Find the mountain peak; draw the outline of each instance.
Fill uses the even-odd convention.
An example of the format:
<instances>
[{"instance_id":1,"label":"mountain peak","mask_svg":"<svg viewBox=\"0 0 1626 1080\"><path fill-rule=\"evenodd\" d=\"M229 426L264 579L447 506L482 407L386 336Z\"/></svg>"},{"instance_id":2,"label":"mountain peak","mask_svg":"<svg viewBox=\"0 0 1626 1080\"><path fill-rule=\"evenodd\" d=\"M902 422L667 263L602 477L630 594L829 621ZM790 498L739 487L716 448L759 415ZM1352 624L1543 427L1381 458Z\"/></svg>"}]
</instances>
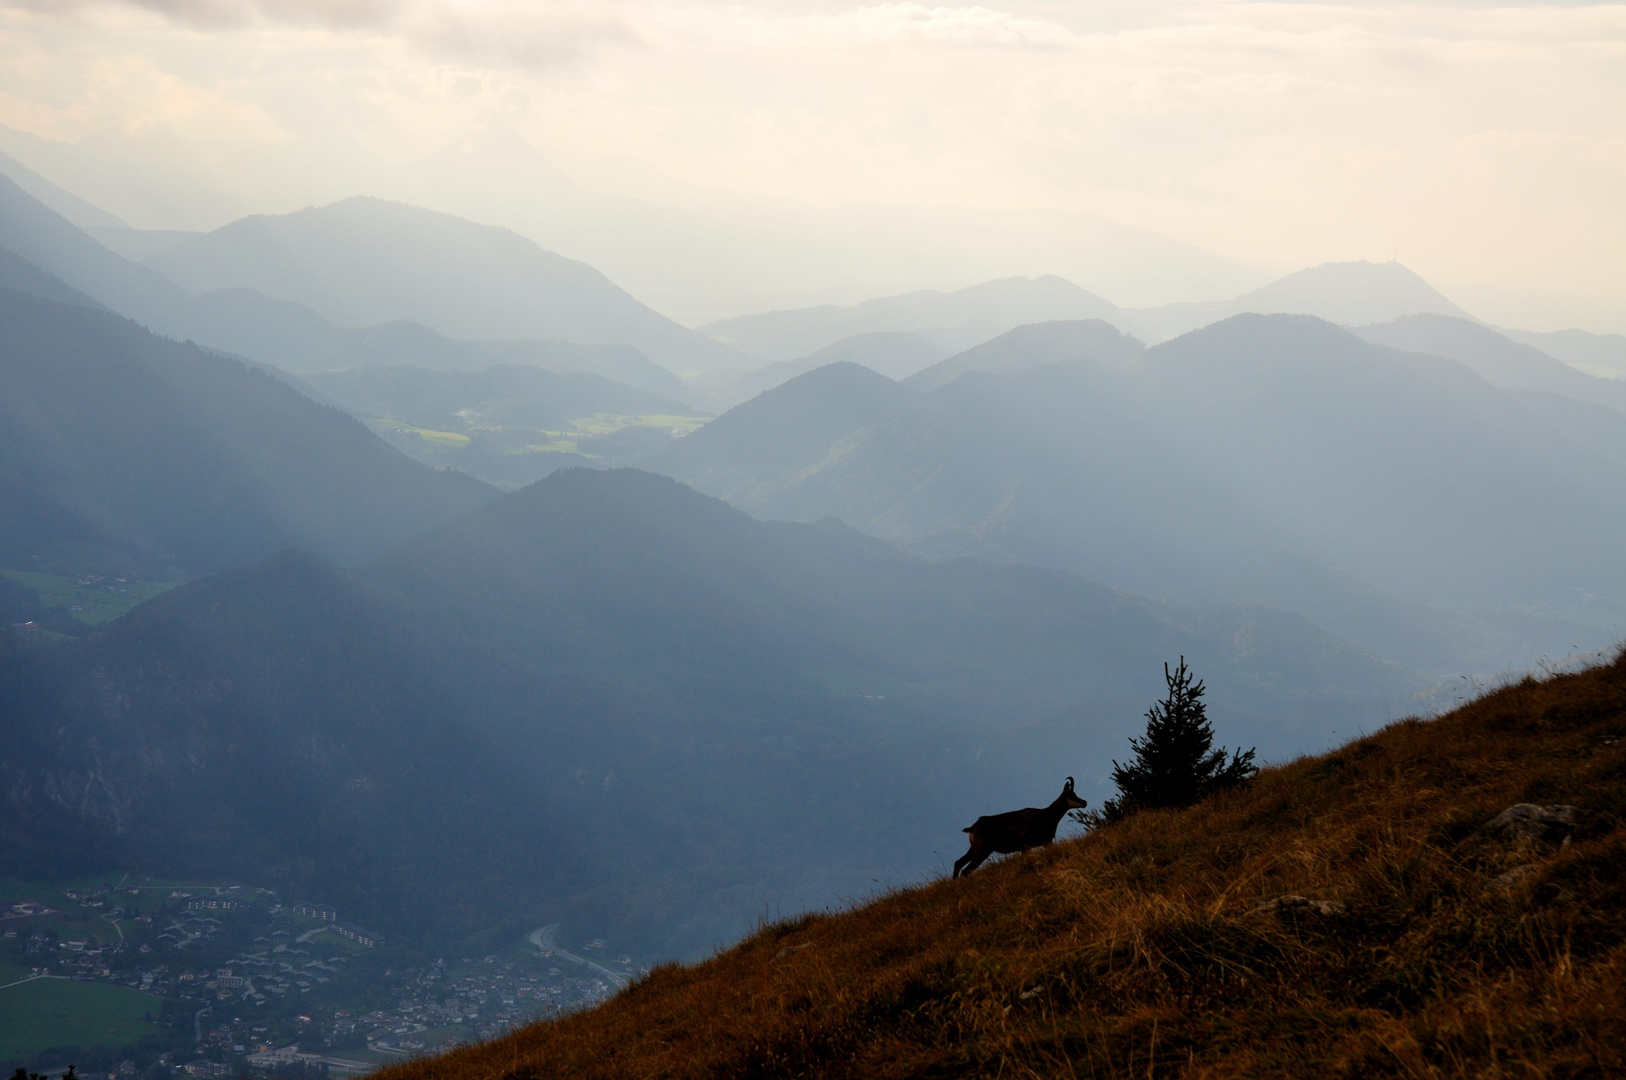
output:
<instances>
[{"instance_id":1,"label":"mountain peak","mask_svg":"<svg viewBox=\"0 0 1626 1080\"><path fill-rule=\"evenodd\" d=\"M1227 302L1173 304L1129 313L1138 333L1151 342L1164 341L1239 313L1312 315L1343 326L1356 326L1387 322L1406 315L1439 314L1474 319L1413 271L1398 262L1380 263L1358 262L1326 263L1292 273Z\"/></svg>"},{"instance_id":2,"label":"mountain peak","mask_svg":"<svg viewBox=\"0 0 1626 1080\"><path fill-rule=\"evenodd\" d=\"M910 377L906 385L923 392L944 385L970 370L1008 374L1065 360L1084 359L1114 367L1126 366L1139 357L1144 348L1140 342L1107 322L1097 319L1059 320L1020 326L942 361Z\"/></svg>"},{"instance_id":3,"label":"mountain peak","mask_svg":"<svg viewBox=\"0 0 1626 1080\"><path fill-rule=\"evenodd\" d=\"M1240 309L1262 313L1312 313L1342 325L1360 325L1412 314L1443 314L1469 319L1473 318L1412 270L1397 261L1382 263L1357 261L1322 264L1293 273L1242 296L1232 303Z\"/></svg>"},{"instance_id":4,"label":"mountain peak","mask_svg":"<svg viewBox=\"0 0 1626 1080\"><path fill-rule=\"evenodd\" d=\"M449 337L478 341L565 340L591 345L628 345L675 373L739 369L747 365L747 358L651 310L590 266L545 249L515 232L436 211L370 196L358 196L288 214L246 218L180 244L147 260L146 265L197 294L232 287L250 287L275 299L303 303L340 326L361 327L406 320L423 324Z\"/></svg>"},{"instance_id":5,"label":"mountain peak","mask_svg":"<svg viewBox=\"0 0 1626 1080\"><path fill-rule=\"evenodd\" d=\"M991 280L950 292L925 290L872 299L847 307L824 306L790 311L775 311L737 317L702 327L702 332L769 359L790 359L806 355L848 336L875 331L913 331L949 349L962 350L1021 325L1050 321L1097 319L1116 324L1124 321L1122 312L1108 301L1054 274L1035 278L1013 277Z\"/></svg>"}]
</instances>

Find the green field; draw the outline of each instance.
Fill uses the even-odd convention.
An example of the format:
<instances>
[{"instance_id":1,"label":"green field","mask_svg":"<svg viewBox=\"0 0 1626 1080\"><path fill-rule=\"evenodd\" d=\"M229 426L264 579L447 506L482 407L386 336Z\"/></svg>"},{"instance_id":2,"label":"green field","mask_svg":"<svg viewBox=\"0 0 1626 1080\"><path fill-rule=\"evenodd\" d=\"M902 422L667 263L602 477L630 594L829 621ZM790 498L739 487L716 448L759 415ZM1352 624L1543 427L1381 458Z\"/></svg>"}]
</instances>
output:
<instances>
[{"instance_id":1,"label":"green field","mask_svg":"<svg viewBox=\"0 0 1626 1080\"><path fill-rule=\"evenodd\" d=\"M537 443L505 448L503 452L508 455L521 455L535 453L581 453L577 442L569 439L557 438L545 443Z\"/></svg>"},{"instance_id":2,"label":"green field","mask_svg":"<svg viewBox=\"0 0 1626 1080\"><path fill-rule=\"evenodd\" d=\"M54 1046L123 1046L159 1029L144 1017L158 1014L160 1000L137 990L103 984L48 978L0 989L0 1064L8 1068L24 1059Z\"/></svg>"},{"instance_id":3,"label":"green field","mask_svg":"<svg viewBox=\"0 0 1626 1080\"><path fill-rule=\"evenodd\" d=\"M539 433L550 437L550 441L509 447L503 452L512 455L547 452L580 454L590 458L597 456L580 448L580 439L610 434L629 427L647 427L681 433L687 435L705 424L709 418L703 417L668 415L624 415L603 413L571 421L571 430L557 432L543 430Z\"/></svg>"},{"instance_id":4,"label":"green field","mask_svg":"<svg viewBox=\"0 0 1626 1080\"><path fill-rule=\"evenodd\" d=\"M142 602L175 587L174 583L147 582L111 579L99 584L81 584L76 578L10 570L0 570L0 574L37 592L46 607L67 609L75 620L92 625L118 618Z\"/></svg>"},{"instance_id":5,"label":"green field","mask_svg":"<svg viewBox=\"0 0 1626 1080\"><path fill-rule=\"evenodd\" d=\"M366 419L365 424L378 433L390 432L400 435L412 435L434 446L444 449L459 449L466 446L470 441L470 436L466 434L416 427L391 419Z\"/></svg>"},{"instance_id":6,"label":"green field","mask_svg":"<svg viewBox=\"0 0 1626 1080\"><path fill-rule=\"evenodd\" d=\"M601 413L589 418L573 420L572 425L577 433L587 435L609 434L627 427L640 426L680 431L686 435L698 429L708 422L708 417L651 414L647 415L626 415Z\"/></svg>"},{"instance_id":7,"label":"green field","mask_svg":"<svg viewBox=\"0 0 1626 1080\"><path fill-rule=\"evenodd\" d=\"M13 960L0 958L0 985L5 985L25 977L30 974L30 969L25 965ZM0 925L8 929L16 929L20 922L9 921Z\"/></svg>"},{"instance_id":8,"label":"green field","mask_svg":"<svg viewBox=\"0 0 1626 1080\"><path fill-rule=\"evenodd\" d=\"M646 427L687 435L705 424L708 417L657 414L637 415L599 413L592 416L571 420L565 430L507 428L507 436L530 436L536 440L503 446L501 453L512 456L540 453L560 453L579 454L591 458L596 456L580 447L581 440L609 434L630 427ZM390 418L374 418L363 421L377 434L396 437L409 436L416 445L405 446L410 455L435 453L434 461L455 461L455 453L467 448L473 439L471 434L418 427ZM472 431L475 436L484 432L504 432L501 428L479 428Z\"/></svg>"},{"instance_id":9,"label":"green field","mask_svg":"<svg viewBox=\"0 0 1626 1080\"><path fill-rule=\"evenodd\" d=\"M120 930L103 917L114 906L123 907L126 920L138 914L150 914L169 902L172 891L184 890L201 897L232 883L204 883L133 876L123 873L114 872L82 877L54 884L0 876L0 910L22 900L35 900L55 910L56 914L0 921L0 931L15 930L25 936L37 929L49 930L64 939L93 939L102 943L114 943L123 939ZM104 907L88 909L64 894L69 888L86 893L103 887L115 889L101 897ZM243 889L236 896L250 902L263 899L256 889ZM0 977L0 984L11 981Z\"/></svg>"}]
</instances>

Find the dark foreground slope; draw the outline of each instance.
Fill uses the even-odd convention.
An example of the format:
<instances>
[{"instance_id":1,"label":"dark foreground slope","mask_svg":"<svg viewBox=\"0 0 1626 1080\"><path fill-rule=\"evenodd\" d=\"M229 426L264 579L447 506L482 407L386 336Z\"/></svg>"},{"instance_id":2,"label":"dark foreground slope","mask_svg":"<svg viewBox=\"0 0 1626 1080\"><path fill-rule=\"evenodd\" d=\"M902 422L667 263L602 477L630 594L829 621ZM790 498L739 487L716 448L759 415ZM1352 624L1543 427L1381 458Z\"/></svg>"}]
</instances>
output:
<instances>
[{"instance_id":1,"label":"dark foreground slope","mask_svg":"<svg viewBox=\"0 0 1626 1080\"><path fill-rule=\"evenodd\" d=\"M1436 721L1406 720L1327 755L1265 771L1251 790L1180 811L1152 812L1039 854L1012 858L970 878L903 891L848 913L772 924L727 953L697 967L663 967L600 1009L382 1074L382 1080L569 1077L1181 1076L1185 1077L1604 1076L1626 1071L1626 739L1626 657L1590 671L1507 687ZM1572 843L1510 838L1484 827L1496 813L1520 801L1580 807ZM1328 903L1324 915L1311 904L1263 907L1284 896Z\"/></svg>"}]
</instances>

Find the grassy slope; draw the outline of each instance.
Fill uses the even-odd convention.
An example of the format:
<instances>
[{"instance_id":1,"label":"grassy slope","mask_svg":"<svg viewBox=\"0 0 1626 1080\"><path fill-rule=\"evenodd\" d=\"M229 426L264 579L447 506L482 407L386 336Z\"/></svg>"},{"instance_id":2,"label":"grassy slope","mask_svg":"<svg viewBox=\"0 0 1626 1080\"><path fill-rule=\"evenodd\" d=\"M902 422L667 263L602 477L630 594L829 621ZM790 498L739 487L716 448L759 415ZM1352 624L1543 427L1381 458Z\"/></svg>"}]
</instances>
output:
<instances>
[{"instance_id":1,"label":"grassy slope","mask_svg":"<svg viewBox=\"0 0 1626 1080\"><path fill-rule=\"evenodd\" d=\"M1252 789L1181 812L1157 812L973 875L898 893L847 913L775 924L703 965L661 968L604 1007L488 1044L390 1070L380 1080L462 1080L539 1077L768 1076L1548 1076L1621 1075L1626 1058L1626 655L1605 667L1502 689L1435 721L1406 720L1325 756L1267 770ZM1584 813L1573 843L1564 847L1495 838L1480 826L1508 804L1575 803ZM1261 902L1287 893L1343 903L1343 914L1282 919L1254 911ZM1496 877L1530 863L1536 868L1509 889Z\"/></svg>"}]
</instances>

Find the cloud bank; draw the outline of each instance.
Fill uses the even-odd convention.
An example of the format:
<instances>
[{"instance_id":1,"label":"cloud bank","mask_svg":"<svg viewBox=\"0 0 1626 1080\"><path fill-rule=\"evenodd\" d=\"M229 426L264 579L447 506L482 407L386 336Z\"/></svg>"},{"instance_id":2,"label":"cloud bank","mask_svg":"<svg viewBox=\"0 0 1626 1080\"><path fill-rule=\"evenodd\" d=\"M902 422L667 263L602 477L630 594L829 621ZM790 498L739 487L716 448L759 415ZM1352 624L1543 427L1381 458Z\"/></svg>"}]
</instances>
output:
<instances>
[{"instance_id":1,"label":"cloud bank","mask_svg":"<svg viewBox=\"0 0 1626 1080\"><path fill-rule=\"evenodd\" d=\"M484 127L511 126L584 184L663 201L736 199L1086 211L1156 230L1255 265L1281 269L1334 258L1399 258L1440 279L1626 295L1626 5L1363 3L790 3L750 5L628 0L595 3L419 0L137 0L131 3L37 2L0 6L0 123L71 141L110 132L158 132L197 141L250 131L289 143L353 140L386 159L421 157Z\"/></svg>"}]
</instances>

